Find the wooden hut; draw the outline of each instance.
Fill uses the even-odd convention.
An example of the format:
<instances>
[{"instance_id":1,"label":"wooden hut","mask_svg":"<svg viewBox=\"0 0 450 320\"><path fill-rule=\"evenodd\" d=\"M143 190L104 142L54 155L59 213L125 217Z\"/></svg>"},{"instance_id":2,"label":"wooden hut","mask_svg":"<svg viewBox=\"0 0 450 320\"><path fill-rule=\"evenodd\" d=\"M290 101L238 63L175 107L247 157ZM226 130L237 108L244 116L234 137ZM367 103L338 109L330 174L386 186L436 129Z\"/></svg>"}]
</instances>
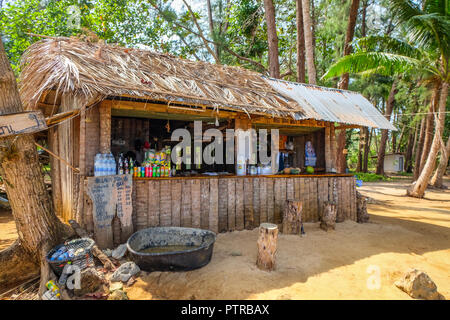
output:
<instances>
[{"instance_id":1,"label":"wooden hut","mask_svg":"<svg viewBox=\"0 0 450 320\"><path fill-rule=\"evenodd\" d=\"M356 220L356 199L355 178L350 174L335 174L336 145L335 130L364 126L388 129L395 129L364 97L357 93L271 79L246 69L191 61L169 55L65 38L43 39L32 45L23 57L23 70L20 81L20 90L24 104L28 110L42 109L49 125L48 144L51 151L71 164L70 167L53 156L51 162L52 188L55 209L64 221L75 218L91 232L97 233L92 202L86 191L87 180L94 175L94 159L96 154L112 152L115 156L131 147L138 136L141 141L158 142L152 138L160 133L159 142L176 127L189 128L194 120L202 121L204 128L217 126L245 130L252 128L278 129L293 146L291 161L293 167L305 167L305 141L310 141L316 150L316 169L314 174L284 175L280 174L236 176L229 167L221 167L220 171L230 171L228 175L198 175L152 178L132 177L132 231L152 226L175 226L198 227L220 232L255 228L262 222L280 223L285 199L297 199L303 201L303 221L318 221L325 201L334 201L337 205L337 221ZM114 232L113 243L123 242L125 236L117 218L112 223Z\"/></svg>"}]
</instances>

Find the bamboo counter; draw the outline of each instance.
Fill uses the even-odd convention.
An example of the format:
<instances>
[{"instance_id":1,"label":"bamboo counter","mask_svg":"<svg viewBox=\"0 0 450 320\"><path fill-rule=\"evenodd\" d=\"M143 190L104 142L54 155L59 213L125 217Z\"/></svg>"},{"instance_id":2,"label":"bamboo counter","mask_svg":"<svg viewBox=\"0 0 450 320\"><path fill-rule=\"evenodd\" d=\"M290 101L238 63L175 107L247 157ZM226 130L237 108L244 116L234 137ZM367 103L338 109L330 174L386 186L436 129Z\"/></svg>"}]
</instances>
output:
<instances>
[{"instance_id":1,"label":"bamboo counter","mask_svg":"<svg viewBox=\"0 0 450 320\"><path fill-rule=\"evenodd\" d=\"M133 191L132 195L133 211L132 218L135 231L149 227L158 226L178 226L208 229L217 233L237 230L252 229L264 222L280 224L286 199L295 199L301 201L303 206L302 216L304 222L317 222L323 211L325 201L334 201L337 206L337 221L351 220L356 221L356 179L350 174L301 174L296 175L206 176L146 178L133 178ZM92 205L86 196L84 224L89 231L93 231ZM114 228L114 238L120 239L120 225Z\"/></svg>"}]
</instances>

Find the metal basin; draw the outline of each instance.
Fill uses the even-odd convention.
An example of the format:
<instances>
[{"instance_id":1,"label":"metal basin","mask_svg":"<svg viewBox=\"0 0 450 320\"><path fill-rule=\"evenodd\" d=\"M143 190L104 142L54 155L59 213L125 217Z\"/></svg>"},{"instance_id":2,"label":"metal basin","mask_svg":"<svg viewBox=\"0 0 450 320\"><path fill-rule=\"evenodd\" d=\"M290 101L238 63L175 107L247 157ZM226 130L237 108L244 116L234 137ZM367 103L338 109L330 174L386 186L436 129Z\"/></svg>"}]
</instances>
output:
<instances>
[{"instance_id":1,"label":"metal basin","mask_svg":"<svg viewBox=\"0 0 450 320\"><path fill-rule=\"evenodd\" d=\"M131 236L127 242L127 247L133 261L138 265L140 269L148 272L155 271L180 271L196 269L205 266L211 259L214 243L216 238L215 233L207 230L191 228L175 227L153 227L138 231ZM157 248L170 246L186 246L186 249L180 251L158 252L141 252L144 250L151 250Z\"/></svg>"}]
</instances>

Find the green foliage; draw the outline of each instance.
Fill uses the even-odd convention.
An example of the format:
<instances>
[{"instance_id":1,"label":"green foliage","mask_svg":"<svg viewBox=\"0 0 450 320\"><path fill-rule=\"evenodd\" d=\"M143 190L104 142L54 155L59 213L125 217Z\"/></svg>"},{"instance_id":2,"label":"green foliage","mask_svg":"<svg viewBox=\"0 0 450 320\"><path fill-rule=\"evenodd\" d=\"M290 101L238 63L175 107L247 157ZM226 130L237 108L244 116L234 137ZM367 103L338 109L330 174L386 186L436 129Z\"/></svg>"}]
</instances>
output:
<instances>
[{"instance_id":1,"label":"green foliage","mask_svg":"<svg viewBox=\"0 0 450 320\"><path fill-rule=\"evenodd\" d=\"M378 175L374 173L367 173L357 172L353 174L357 177L357 179L364 181L362 182L368 182L385 181L389 180L389 178L381 175Z\"/></svg>"},{"instance_id":2,"label":"green foliage","mask_svg":"<svg viewBox=\"0 0 450 320\"><path fill-rule=\"evenodd\" d=\"M324 74L323 78L327 79L328 78L339 76L345 73L350 73L357 74L369 70L372 74L374 73L382 75L400 74L409 71L421 63L416 59L401 55L384 52L358 52L351 55L346 56L330 67L328 71Z\"/></svg>"},{"instance_id":3,"label":"green foliage","mask_svg":"<svg viewBox=\"0 0 450 320\"><path fill-rule=\"evenodd\" d=\"M146 46L159 51L168 52L174 51L177 45L170 40L172 34L167 23L152 10L148 1L142 0L98 0L94 1L78 0L17 0L7 3L0 11L0 33L3 39L6 50L14 71L18 73L20 69L20 58L26 48L34 42L39 40L39 37L33 37L30 33L49 36L77 36L89 30L108 43L115 43L128 46ZM71 6L75 6L79 12L79 27L76 22L77 11L71 10Z\"/></svg>"}]
</instances>

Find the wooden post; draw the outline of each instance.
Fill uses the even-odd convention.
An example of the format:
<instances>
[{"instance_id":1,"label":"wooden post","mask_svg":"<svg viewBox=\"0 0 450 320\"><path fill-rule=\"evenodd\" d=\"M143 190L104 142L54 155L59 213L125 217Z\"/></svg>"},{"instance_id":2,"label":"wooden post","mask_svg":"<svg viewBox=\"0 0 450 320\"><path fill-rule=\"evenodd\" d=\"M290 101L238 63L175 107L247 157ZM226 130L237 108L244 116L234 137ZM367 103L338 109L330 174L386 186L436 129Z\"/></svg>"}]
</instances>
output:
<instances>
[{"instance_id":1,"label":"wooden post","mask_svg":"<svg viewBox=\"0 0 450 320\"><path fill-rule=\"evenodd\" d=\"M330 229L335 229L336 217L337 211L337 207L335 203L333 202L326 202L325 201L324 206L323 214L321 218L320 228L326 231Z\"/></svg>"},{"instance_id":2,"label":"wooden post","mask_svg":"<svg viewBox=\"0 0 450 320\"><path fill-rule=\"evenodd\" d=\"M331 159L330 163L331 167L330 171L336 170L336 163L337 151L336 138L335 131L335 127L334 123L331 123L330 128L330 145Z\"/></svg>"},{"instance_id":3,"label":"wooden post","mask_svg":"<svg viewBox=\"0 0 450 320\"><path fill-rule=\"evenodd\" d=\"M250 119L246 118L238 118L236 119L235 120L235 145L234 143L235 151L235 163L237 164L238 159L237 158L239 151L245 150L245 141L241 138L247 133L245 132L251 128L251 124ZM251 149L251 142L249 142L250 147Z\"/></svg>"},{"instance_id":4,"label":"wooden post","mask_svg":"<svg viewBox=\"0 0 450 320\"><path fill-rule=\"evenodd\" d=\"M262 270L271 271L275 269L275 258L277 247L278 229L277 225L269 223L262 223L259 228L259 237L257 243L258 251L256 264L258 268Z\"/></svg>"},{"instance_id":5,"label":"wooden post","mask_svg":"<svg viewBox=\"0 0 450 320\"><path fill-rule=\"evenodd\" d=\"M297 200L286 200L284 209L282 225L282 234L296 234L300 235L301 232L302 218L301 214L302 210L302 202Z\"/></svg>"},{"instance_id":6,"label":"wooden post","mask_svg":"<svg viewBox=\"0 0 450 320\"><path fill-rule=\"evenodd\" d=\"M102 102L99 107L100 117L100 152L103 153L110 153L111 149L111 106Z\"/></svg>"},{"instance_id":7,"label":"wooden post","mask_svg":"<svg viewBox=\"0 0 450 320\"><path fill-rule=\"evenodd\" d=\"M74 218L74 211L73 200L75 196L74 189L74 175L71 167L70 167L65 164L60 164L61 186L62 214L62 220L67 221ZM72 119L59 124L58 129L59 156L72 165L74 161L73 156L73 126L74 120ZM80 101L77 97L69 95L63 95L61 99L61 112L69 111L80 107Z\"/></svg>"},{"instance_id":8,"label":"wooden post","mask_svg":"<svg viewBox=\"0 0 450 320\"><path fill-rule=\"evenodd\" d=\"M329 123L326 128L325 126L325 164L326 172L331 172L332 166L331 147L331 131Z\"/></svg>"}]
</instances>

